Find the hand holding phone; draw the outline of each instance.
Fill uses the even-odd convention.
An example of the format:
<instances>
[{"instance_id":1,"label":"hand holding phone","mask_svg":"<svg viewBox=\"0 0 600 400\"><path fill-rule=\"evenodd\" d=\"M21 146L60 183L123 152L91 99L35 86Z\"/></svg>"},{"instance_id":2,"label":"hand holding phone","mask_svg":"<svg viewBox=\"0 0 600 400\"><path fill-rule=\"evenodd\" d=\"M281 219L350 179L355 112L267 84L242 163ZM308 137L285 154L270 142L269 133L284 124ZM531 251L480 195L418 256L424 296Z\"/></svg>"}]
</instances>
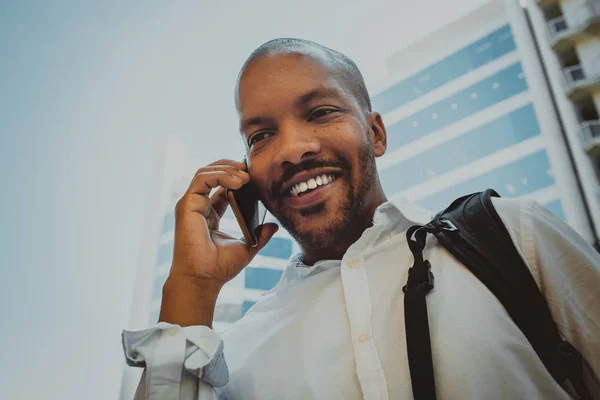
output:
<instances>
[{"instance_id":1,"label":"hand holding phone","mask_svg":"<svg viewBox=\"0 0 600 400\"><path fill-rule=\"evenodd\" d=\"M245 240L253 247L258 246L258 241L257 228L264 223L264 219L266 215L266 210L259 199L258 191L250 181L237 190L227 190L227 194L230 205L244 236Z\"/></svg>"},{"instance_id":2,"label":"hand holding phone","mask_svg":"<svg viewBox=\"0 0 600 400\"><path fill-rule=\"evenodd\" d=\"M228 206L227 190L238 190L250 182L245 163L229 160L220 160L198 169L187 191L178 202L175 211L175 238L173 260L169 276L163 288L162 304L159 320L183 326L198 325L211 326L217 297L223 285L234 277L246 266L275 233L279 227L275 224L265 224L261 230L257 245L235 238L219 231L219 223ZM210 194L213 189L218 189L211 197Z\"/></svg>"}]
</instances>

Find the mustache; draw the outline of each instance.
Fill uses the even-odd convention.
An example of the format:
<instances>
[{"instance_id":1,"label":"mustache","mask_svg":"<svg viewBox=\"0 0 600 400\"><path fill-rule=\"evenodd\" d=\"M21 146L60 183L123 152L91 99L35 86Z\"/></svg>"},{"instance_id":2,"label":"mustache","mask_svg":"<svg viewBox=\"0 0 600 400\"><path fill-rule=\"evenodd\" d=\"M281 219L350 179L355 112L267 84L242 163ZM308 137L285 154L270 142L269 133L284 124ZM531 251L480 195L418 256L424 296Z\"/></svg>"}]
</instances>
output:
<instances>
[{"instance_id":1,"label":"mustache","mask_svg":"<svg viewBox=\"0 0 600 400\"><path fill-rule=\"evenodd\" d=\"M325 160L309 159L297 164L291 164L284 170L280 178L271 185L270 196L273 201L281 193L281 189L284 183L300 172L318 168L329 167L348 169L345 160Z\"/></svg>"}]
</instances>

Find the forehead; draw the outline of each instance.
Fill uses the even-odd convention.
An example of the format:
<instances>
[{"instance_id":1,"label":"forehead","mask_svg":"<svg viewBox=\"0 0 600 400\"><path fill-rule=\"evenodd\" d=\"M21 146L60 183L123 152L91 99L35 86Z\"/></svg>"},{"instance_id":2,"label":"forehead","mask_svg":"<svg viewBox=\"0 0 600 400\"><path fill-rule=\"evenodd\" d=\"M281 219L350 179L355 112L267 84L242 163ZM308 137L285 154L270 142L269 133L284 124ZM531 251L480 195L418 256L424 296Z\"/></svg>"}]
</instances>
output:
<instances>
[{"instance_id":1,"label":"forehead","mask_svg":"<svg viewBox=\"0 0 600 400\"><path fill-rule=\"evenodd\" d=\"M315 88L329 88L336 89L342 98L347 99L351 97L349 93L343 86L339 74L327 58L317 53L278 53L254 60L244 71L239 82L236 95L237 97L238 111L240 115L250 112L256 112L262 108L284 103L287 100L292 100Z\"/></svg>"}]
</instances>

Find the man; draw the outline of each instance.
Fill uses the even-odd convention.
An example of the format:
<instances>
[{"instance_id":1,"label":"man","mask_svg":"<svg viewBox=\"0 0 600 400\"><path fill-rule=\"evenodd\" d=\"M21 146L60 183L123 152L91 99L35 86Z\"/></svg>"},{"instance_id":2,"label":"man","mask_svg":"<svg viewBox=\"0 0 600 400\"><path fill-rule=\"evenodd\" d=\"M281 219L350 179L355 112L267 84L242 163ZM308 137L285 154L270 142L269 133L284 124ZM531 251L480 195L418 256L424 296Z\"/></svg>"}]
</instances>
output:
<instances>
[{"instance_id":1,"label":"man","mask_svg":"<svg viewBox=\"0 0 600 400\"><path fill-rule=\"evenodd\" d=\"M404 233L412 224L428 222L433 215L405 202L388 202L379 181L375 160L386 152L386 130L380 114L373 112L360 71L351 60L337 52L314 43L295 39L278 39L261 45L248 59L239 75L235 96L242 137L247 144L248 172L242 162L221 160L200 169L177 206L173 265L164 289L159 325L149 330L123 333L124 345L129 364L146 367L136 398L163 399L378 399L408 399L412 394L406 351L402 289L413 261ZM439 399L569 399L569 394L555 382L521 332L492 293L441 246L431 239L424 251L436 278L435 290L427 296L436 388ZM562 336L580 350L589 363L587 379L593 384L600 373L600 258L593 248L561 221L532 200L493 199L495 207L547 301ZM216 298L223 285L239 273L276 232L276 224L264 224L257 248L217 231L227 204L225 189L237 189L250 182L256 186L266 207L300 244L301 253L291 258L279 283L221 338L211 328Z\"/></svg>"}]
</instances>

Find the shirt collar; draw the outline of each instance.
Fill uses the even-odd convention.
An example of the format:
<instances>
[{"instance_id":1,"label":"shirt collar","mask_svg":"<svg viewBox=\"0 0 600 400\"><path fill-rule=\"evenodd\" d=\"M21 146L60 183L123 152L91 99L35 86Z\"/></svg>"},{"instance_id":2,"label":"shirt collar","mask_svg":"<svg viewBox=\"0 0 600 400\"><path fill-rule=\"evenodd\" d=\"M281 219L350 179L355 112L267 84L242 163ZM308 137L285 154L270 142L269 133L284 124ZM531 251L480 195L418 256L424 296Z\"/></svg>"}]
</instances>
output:
<instances>
[{"instance_id":1,"label":"shirt collar","mask_svg":"<svg viewBox=\"0 0 600 400\"><path fill-rule=\"evenodd\" d=\"M417 224L426 224L433 218L434 214L412 203L402 196L396 196L378 206L374 213L373 222L374 225L385 225L390 224L396 227L395 230L401 232L405 231L411 226ZM303 262L301 253L296 253L289 258L287 265L277 285L270 290L262 293L264 295L275 292L283 288L291 285L314 273L340 265L340 260L323 260L319 261L312 266L307 266Z\"/></svg>"}]
</instances>

